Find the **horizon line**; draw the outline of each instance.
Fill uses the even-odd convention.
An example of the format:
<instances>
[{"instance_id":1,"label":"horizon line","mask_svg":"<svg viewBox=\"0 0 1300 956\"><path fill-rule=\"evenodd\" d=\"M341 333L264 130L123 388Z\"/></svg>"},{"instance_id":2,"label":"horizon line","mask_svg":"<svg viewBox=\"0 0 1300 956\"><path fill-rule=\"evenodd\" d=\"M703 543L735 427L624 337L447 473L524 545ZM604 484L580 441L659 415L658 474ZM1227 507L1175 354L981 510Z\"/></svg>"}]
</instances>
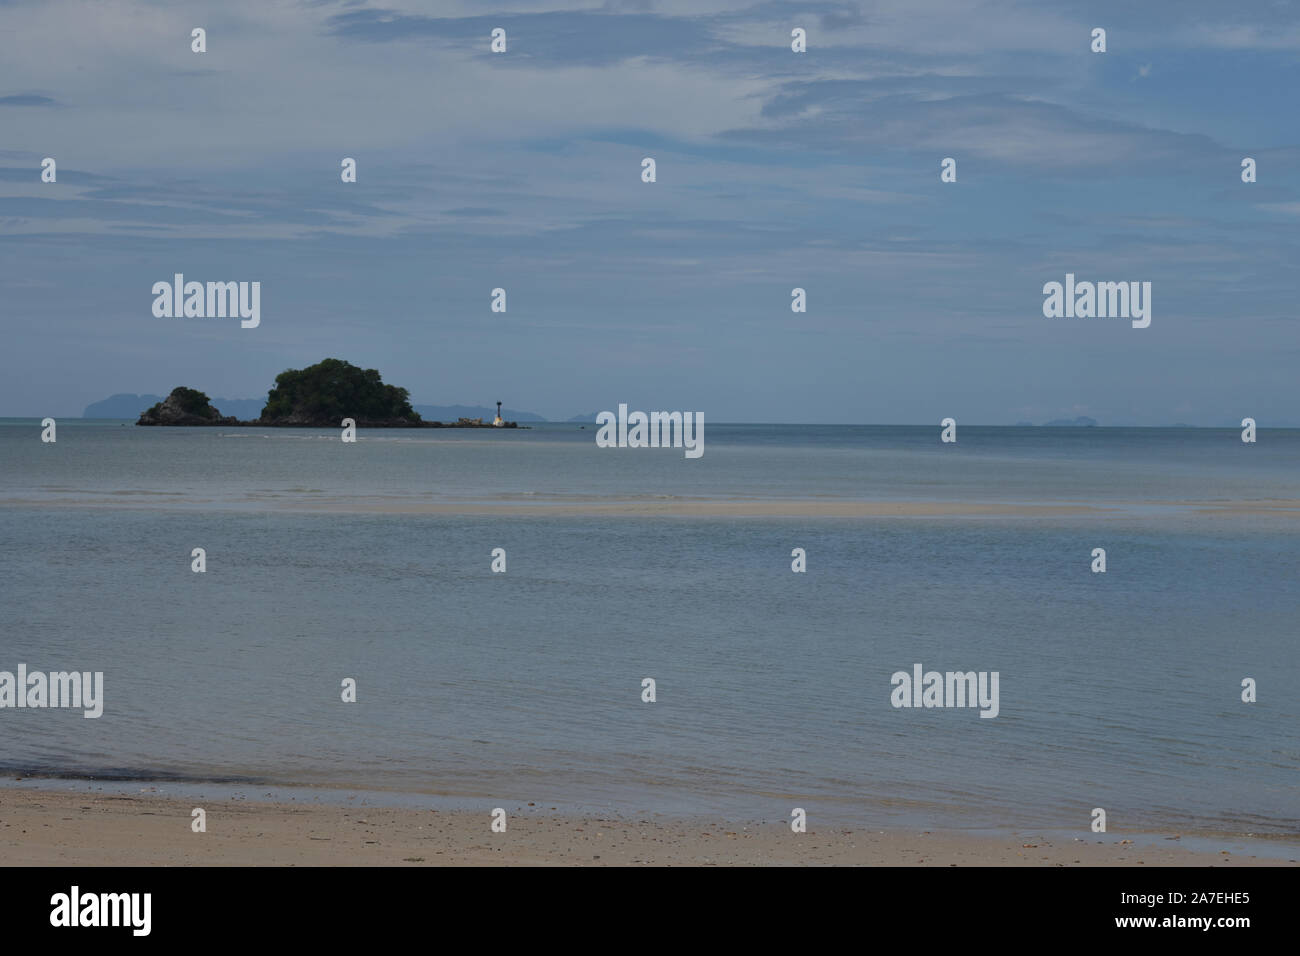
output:
<instances>
[{"instance_id":1,"label":"horizon line","mask_svg":"<svg viewBox=\"0 0 1300 956\"><path fill-rule=\"evenodd\" d=\"M1049 428L1085 431L1091 429L1171 429L1234 430L1243 427L1238 424L1222 425L1199 425L1184 423L1176 423L1152 425L1126 424L1059 425L1024 423L960 423L962 428ZM710 423L714 426L848 427L934 428L941 427L939 423L921 422L810 422L788 421L718 421ZM68 421L134 423L136 418L111 418L76 416L0 415L0 422L39 422L45 417ZM546 424L583 426L594 425L594 421L581 421L541 419L525 422L530 425ZM1257 425L1258 430L1300 430L1300 424ZM195 426L173 426L178 427L199 427ZM315 426L302 426L309 429Z\"/></svg>"}]
</instances>

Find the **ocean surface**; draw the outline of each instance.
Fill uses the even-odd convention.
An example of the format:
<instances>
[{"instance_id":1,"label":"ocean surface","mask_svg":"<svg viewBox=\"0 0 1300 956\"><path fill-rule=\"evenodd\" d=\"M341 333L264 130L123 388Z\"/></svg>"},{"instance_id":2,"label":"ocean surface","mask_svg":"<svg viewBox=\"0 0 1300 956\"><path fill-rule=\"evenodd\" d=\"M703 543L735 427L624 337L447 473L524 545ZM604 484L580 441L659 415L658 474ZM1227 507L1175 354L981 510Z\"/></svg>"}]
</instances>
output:
<instances>
[{"instance_id":1,"label":"ocean surface","mask_svg":"<svg viewBox=\"0 0 1300 956\"><path fill-rule=\"evenodd\" d=\"M787 819L793 806L848 826L1088 829L1092 807L1105 808L1110 829L1164 828L1283 837L1300 832L1300 431L1262 429L1254 446L1229 429L959 428L957 445L940 444L938 427L706 425L704 457L686 460L681 449L597 449L590 424L498 431L362 431L356 445L341 444L336 430L171 429L63 419L56 444L42 444L38 420L0 420L0 669L103 671L104 716L85 720L79 710L0 709L0 774L371 790L436 799L597 807L616 813ZM1060 505L1058 513L822 517L554 513L559 503L794 501ZM924 669L999 672L999 716L983 720L975 708L893 708L891 674ZM421 506L471 504L476 514L420 513ZM1090 572L1093 548L1107 549L1107 573ZM792 548L807 550L807 573L791 573ZM1258 702L1242 703L1241 681L1258 680ZM506 549L507 573L491 573L492 549ZM340 700L342 679L356 680L357 703ZM206 549L207 572L191 572L193 548ZM656 680L656 702L641 701L645 677Z\"/></svg>"}]
</instances>

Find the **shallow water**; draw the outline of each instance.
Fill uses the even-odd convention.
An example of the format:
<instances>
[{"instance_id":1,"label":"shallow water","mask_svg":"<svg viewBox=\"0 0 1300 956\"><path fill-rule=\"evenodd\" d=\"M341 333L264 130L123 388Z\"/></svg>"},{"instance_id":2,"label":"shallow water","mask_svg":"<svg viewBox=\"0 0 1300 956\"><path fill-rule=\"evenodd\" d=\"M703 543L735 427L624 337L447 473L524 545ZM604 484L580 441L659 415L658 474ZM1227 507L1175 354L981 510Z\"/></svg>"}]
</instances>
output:
<instances>
[{"instance_id":1,"label":"shallow water","mask_svg":"<svg viewBox=\"0 0 1300 956\"><path fill-rule=\"evenodd\" d=\"M962 429L958 446L940 446L937 429L708 425L704 458L686 461L679 450L595 449L594 430L559 425L518 432L384 433L344 447L333 432L134 428L67 421L55 445L41 445L34 421L0 425L0 498L30 502L0 509L0 669L104 671L106 710L97 721L66 710L1 709L0 767L14 773L261 782L613 807L625 811L779 818L796 805L849 824L1086 828L1092 807L1105 807L1112 827L1167 827L1276 835L1300 832L1300 656L1294 649L1300 561L1294 518L1141 510L1103 517L753 518L296 514L281 508L316 494L444 501L538 497L610 501L660 496L969 501L1169 502L1300 498L1300 432L1261 431L1259 446L1243 446L1232 431L1169 429ZM891 707L891 675L920 661L926 669L999 672L999 717L981 720L976 709ZM1107 548L1107 574L1089 573L1092 548ZM1259 680L1259 702L1241 703L1242 677ZM807 549L808 574L790 572L793 547ZM206 548L207 573L190 572L192 548ZM342 678L357 680L357 704L340 701ZM491 551L506 549L508 572L490 573ZM657 702L641 702L644 677L657 680Z\"/></svg>"}]
</instances>

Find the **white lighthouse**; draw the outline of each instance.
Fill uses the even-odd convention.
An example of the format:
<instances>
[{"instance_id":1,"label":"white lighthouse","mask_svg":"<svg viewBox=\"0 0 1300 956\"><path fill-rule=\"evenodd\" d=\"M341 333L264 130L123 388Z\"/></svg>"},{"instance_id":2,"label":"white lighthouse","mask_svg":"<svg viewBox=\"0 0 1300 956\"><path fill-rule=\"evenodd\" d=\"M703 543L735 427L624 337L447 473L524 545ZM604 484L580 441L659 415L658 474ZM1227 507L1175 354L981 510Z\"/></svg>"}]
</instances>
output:
<instances>
[{"instance_id":1,"label":"white lighthouse","mask_svg":"<svg viewBox=\"0 0 1300 956\"><path fill-rule=\"evenodd\" d=\"M495 427L504 427L504 422L501 416L501 410L502 402L497 400L497 414L492 424Z\"/></svg>"}]
</instances>

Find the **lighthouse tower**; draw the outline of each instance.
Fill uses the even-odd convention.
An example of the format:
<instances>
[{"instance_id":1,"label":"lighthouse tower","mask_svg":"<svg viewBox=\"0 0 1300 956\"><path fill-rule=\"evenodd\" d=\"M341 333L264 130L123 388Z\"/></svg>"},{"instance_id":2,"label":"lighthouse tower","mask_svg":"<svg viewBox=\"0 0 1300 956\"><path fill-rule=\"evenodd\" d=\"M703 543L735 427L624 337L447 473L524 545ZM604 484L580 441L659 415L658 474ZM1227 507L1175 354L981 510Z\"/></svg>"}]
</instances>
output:
<instances>
[{"instance_id":1,"label":"lighthouse tower","mask_svg":"<svg viewBox=\"0 0 1300 956\"><path fill-rule=\"evenodd\" d=\"M501 416L501 410L502 402L497 400L497 414L492 424L495 427L503 427L504 422Z\"/></svg>"}]
</instances>

